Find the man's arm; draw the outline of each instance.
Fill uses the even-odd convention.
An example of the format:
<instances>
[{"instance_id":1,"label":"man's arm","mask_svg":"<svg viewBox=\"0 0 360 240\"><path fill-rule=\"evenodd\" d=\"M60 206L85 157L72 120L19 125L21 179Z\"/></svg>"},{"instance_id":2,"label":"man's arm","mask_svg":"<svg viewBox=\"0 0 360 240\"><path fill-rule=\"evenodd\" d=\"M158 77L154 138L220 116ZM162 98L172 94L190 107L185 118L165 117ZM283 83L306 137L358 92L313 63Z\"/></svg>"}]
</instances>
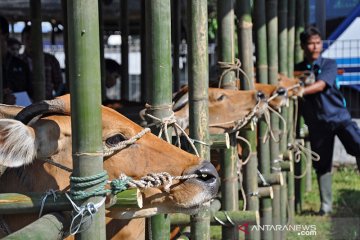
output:
<instances>
[{"instance_id":1,"label":"man's arm","mask_svg":"<svg viewBox=\"0 0 360 240\"><path fill-rule=\"evenodd\" d=\"M303 96L304 95L314 94L320 92L321 92L325 89L326 85L325 81L321 80L318 80L312 84L309 85L304 88Z\"/></svg>"}]
</instances>

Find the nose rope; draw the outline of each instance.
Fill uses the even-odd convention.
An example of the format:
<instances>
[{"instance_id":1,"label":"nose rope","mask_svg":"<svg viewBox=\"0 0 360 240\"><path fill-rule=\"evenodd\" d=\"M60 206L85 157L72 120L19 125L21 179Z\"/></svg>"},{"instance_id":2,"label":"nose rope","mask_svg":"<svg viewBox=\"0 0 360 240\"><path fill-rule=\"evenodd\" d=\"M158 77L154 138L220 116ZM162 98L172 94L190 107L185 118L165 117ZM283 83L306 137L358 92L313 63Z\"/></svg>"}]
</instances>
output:
<instances>
[{"instance_id":1,"label":"nose rope","mask_svg":"<svg viewBox=\"0 0 360 240\"><path fill-rule=\"evenodd\" d=\"M193 142L198 140L192 140L181 126L177 123L176 118L173 111L172 113L169 117L161 118L161 119L150 114L145 112L145 117L146 116L148 117L157 122L155 122L147 125L148 127L152 126L156 126L161 129L160 130L158 136L160 139L164 133L165 137L165 138L168 143L171 143L168 133L168 126L171 125L174 129L177 139L177 145L180 149L181 147L180 134L178 131L179 130L189 143L193 150L196 155L199 156L199 154ZM152 109L153 107L152 106L147 104L146 107Z\"/></svg>"},{"instance_id":2,"label":"nose rope","mask_svg":"<svg viewBox=\"0 0 360 240\"><path fill-rule=\"evenodd\" d=\"M264 105L264 101L263 103L260 99L251 111L241 119L233 121L223 122L219 123L209 124L209 127L221 127L225 125L232 124L234 124L234 126L230 132L231 133L236 132L242 128L247 124L257 115L263 110L261 104L262 102Z\"/></svg>"},{"instance_id":3,"label":"nose rope","mask_svg":"<svg viewBox=\"0 0 360 240\"><path fill-rule=\"evenodd\" d=\"M243 74L246 79L248 83L249 87L252 86L249 78L245 72L241 69L241 63L239 59L235 58L235 63L229 62L224 62L218 61L218 64L221 69L225 69L224 70L220 76L219 81L219 88L221 88L223 79L226 74L232 71L235 71L237 80L238 79L240 79L240 72Z\"/></svg>"},{"instance_id":4,"label":"nose rope","mask_svg":"<svg viewBox=\"0 0 360 240\"><path fill-rule=\"evenodd\" d=\"M163 172L159 173L150 173L147 175L140 178L140 180L135 180L131 178L122 173L118 179L121 181L125 179L128 179L127 186L128 184L128 188L136 188L143 189L156 187L158 188L162 186L164 187L164 191L169 192L173 180L185 180L193 178L197 178L200 176L197 174L192 174L177 176L172 176L168 173L167 172Z\"/></svg>"},{"instance_id":5,"label":"nose rope","mask_svg":"<svg viewBox=\"0 0 360 240\"><path fill-rule=\"evenodd\" d=\"M281 139L280 135L278 139L277 139L271 126L270 112L269 111L273 112L273 113L279 117L282 122L284 127L283 136L286 135L287 131L287 125L285 120L277 111L273 109L269 106L267 106L268 112L267 110L264 114L265 121L267 125L267 127L265 135L263 139L263 143L267 142L269 132L271 137L277 144Z\"/></svg>"}]
</instances>

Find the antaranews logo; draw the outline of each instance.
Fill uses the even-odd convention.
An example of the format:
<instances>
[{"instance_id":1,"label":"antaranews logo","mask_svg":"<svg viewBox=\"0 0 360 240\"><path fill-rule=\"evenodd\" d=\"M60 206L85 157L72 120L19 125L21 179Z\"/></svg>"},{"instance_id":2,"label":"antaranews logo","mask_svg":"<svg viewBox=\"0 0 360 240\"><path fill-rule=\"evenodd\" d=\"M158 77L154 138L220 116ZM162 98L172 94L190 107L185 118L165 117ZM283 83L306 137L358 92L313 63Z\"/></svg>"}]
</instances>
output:
<instances>
[{"instance_id":1,"label":"antaranews logo","mask_svg":"<svg viewBox=\"0 0 360 240\"><path fill-rule=\"evenodd\" d=\"M303 236L317 236L316 225L302 225L298 224L292 225L253 225L249 226L249 223L246 223L238 226L238 230L243 232L248 235L250 231L292 231L297 232L298 235Z\"/></svg>"}]
</instances>

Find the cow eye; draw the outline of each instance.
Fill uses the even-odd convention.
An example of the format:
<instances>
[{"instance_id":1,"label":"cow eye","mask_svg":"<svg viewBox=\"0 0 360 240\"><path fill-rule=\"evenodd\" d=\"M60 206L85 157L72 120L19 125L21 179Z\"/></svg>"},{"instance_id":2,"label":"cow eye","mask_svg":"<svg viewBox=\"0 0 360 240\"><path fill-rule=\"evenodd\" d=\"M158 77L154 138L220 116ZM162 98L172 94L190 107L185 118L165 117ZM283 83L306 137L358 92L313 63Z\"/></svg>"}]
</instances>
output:
<instances>
[{"instance_id":1,"label":"cow eye","mask_svg":"<svg viewBox=\"0 0 360 240\"><path fill-rule=\"evenodd\" d=\"M106 139L106 144L110 146L113 146L117 144L122 141L126 140L126 138L121 134L117 134L115 135L110 137Z\"/></svg>"},{"instance_id":2,"label":"cow eye","mask_svg":"<svg viewBox=\"0 0 360 240\"><path fill-rule=\"evenodd\" d=\"M226 96L224 94L220 95L217 99L217 101L221 101L225 99Z\"/></svg>"}]
</instances>

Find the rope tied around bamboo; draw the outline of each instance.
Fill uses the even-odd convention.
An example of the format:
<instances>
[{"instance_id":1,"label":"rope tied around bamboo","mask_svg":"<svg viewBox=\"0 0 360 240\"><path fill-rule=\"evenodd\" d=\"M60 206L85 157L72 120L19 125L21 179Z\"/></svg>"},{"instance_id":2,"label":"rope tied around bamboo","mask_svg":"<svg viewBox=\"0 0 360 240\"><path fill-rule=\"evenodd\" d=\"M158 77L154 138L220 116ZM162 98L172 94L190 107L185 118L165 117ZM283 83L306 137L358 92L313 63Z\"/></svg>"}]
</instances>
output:
<instances>
[{"instance_id":1,"label":"rope tied around bamboo","mask_svg":"<svg viewBox=\"0 0 360 240\"><path fill-rule=\"evenodd\" d=\"M240 79L240 73L242 73L246 79L248 83L249 86L252 86L249 78L245 72L241 69L241 62L239 59L235 58L235 62L224 62L218 61L219 68L223 70L220 76L219 81L218 87L220 88L223 87L222 83L223 79L227 73L234 71L236 79Z\"/></svg>"},{"instance_id":2,"label":"rope tied around bamboo","mask_svg":"<svg viewBox=\"0 0 360 240\"><path fill-rule=\"evenodd\" d=\"M164 133L165 138L168 143L171 143L168 132L168 127L171 126L173 127L177 139L176 143L179 148L181 148L181 143L180 138L181 134L184 136L189 143L193 150L196 155L199 156L199 154L194 144L195 141L200 143L203 144L203 142L196 140L191 139L185 131L177 122L174 112L171 109L171 115L167 117L161 118L156 117L149 113L148 112L149 110L162 109L167 107L168 108L172 109L172 105L165 105L160 108L161 107L154 107L146 103L145 108L146 106L145 116L153 120L154 122L150 124L146 125L149 127L153 126L157 126L160 130L158 136L160 139Z\"/></svg>"}]
</instances>

